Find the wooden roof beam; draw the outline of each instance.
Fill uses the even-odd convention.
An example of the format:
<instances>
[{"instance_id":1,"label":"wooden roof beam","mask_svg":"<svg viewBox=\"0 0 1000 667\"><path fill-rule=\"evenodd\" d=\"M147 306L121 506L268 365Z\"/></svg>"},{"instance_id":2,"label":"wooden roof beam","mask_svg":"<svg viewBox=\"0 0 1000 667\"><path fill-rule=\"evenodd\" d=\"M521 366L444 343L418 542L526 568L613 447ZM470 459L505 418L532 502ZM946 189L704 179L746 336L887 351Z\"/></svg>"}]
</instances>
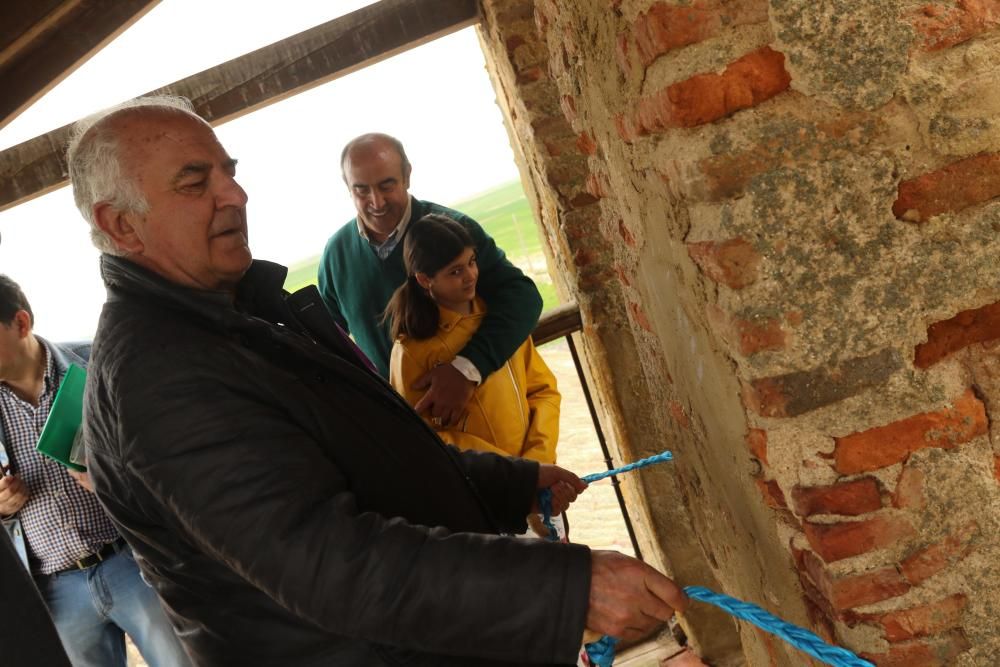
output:
<instances>
[{"instance_id":1,"label":"wooden roof beam","mask_svg":"<svg viewBox=\"0 0 1000 667\"><path fill-rule=\"evenodd\" d=\"M65 0L0 51L0 87L4 92L0 99L0 128L2 128L130 26L156 4L159 0Z\"/></svg>"},{"instance_id":2,"label":"wooden roof beam","mask_svg":"<svg viewBox=\"0 0 1000 667\"><path fill-rule=\"evenodd\" d=\"M191 99L197 112L212 124L217 125L299 93L478 22L479 18L479 0L383 0L374 4L151 92L181 95ZM64 154L71 127L67 125L0 152L0 212L58 188L66 182L68 172Z\"/></svg>"}]
</instances>

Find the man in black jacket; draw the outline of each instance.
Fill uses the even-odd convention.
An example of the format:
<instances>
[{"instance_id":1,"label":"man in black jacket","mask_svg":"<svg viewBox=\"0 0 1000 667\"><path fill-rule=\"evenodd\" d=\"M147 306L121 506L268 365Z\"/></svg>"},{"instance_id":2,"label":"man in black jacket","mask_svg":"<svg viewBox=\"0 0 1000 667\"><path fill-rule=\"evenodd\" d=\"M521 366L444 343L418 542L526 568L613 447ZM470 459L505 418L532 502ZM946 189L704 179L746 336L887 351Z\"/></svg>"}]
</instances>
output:
<instances>
[{"instance_id":1,"label":"man in black jacket","mask_svg":"<svg viewBox=\"0 0 1000 667\"><path fill-rule=\"evenodd\" d=\"M5 604L0 604L0 651L5 667L35 667L42 665L49 667L71 667L49 614L28 571L24 567L12 542L0 535L0 588L3 592Z\"/></svg>"},{"instance_id":2,"label":"man in black jacket","mask_svg":"<svg viewBox=\"0 0 1000 667\"><path fill-rule=\"evenodd\" d=\"M288 296L282 289L286 269L251 258L247 243L246 194L235 180L235 165L208 125L177 100L144 99L82 122L69 148L69 164L77 205L92 226L109 295L95 339L84 406L90 469L99 496L135 552L198 665L467 665L574 664L584 628L629 639L650 631L687 602L672 581L635 560L610 552L591 552L584 546L505 538L498 534L523 531L538 488L551 488L560 512L584 486L575 475L557 467L450 448L357 356L350 342L338 333L314 288Z\"/></svg>"}]
</instances>

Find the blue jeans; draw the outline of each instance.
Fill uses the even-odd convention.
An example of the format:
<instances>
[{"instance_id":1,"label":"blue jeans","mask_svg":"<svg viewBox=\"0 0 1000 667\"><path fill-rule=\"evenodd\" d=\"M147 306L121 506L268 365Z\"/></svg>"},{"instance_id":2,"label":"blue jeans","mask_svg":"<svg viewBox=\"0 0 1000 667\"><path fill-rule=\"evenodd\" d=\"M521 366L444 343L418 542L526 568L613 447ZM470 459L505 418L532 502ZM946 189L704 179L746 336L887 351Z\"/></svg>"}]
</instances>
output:
<instances>
[{"instance_id":1,"label":"blue jeans","mask_svg":"<svg viewBox=\"0 0 1000 667\"><path fill-rule=\"evenodd\" d=\"M187 667L192 664L176 636L155 592L142 578L130 551L127 547L108 559L84 570L74 570L36 577L35 581L52 617L64 647L74 667L125 667L127 663L124 634L129 635L150 667Z\"/></svg>"}]
</instances>

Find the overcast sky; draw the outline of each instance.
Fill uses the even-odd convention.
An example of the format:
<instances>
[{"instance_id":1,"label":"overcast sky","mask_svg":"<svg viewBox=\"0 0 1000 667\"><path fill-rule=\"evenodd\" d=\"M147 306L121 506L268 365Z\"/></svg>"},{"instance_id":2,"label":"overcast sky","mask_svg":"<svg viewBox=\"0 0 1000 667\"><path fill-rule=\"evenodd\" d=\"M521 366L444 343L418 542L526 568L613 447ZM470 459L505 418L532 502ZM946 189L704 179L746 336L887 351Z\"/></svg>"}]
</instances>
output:
<instances>
[{"instance_id":1,"label":"overcast sky","mask_svg":"<svg viewBox=\"0 0 1000 667\"><path fill-rule=\"evenodd\" d=\"M401 138L414 166L411 194L445 204L451 204L518 177L474 28L466 29L216 128L229 153L240 160L238 179L249 193L250 242L255 256L289 264L320 253L328 236L355 214L337 164L341 147L352 137L367 131L385 131ZM254 0L164 0L132 27L0 132L0 151L103 108L190 75L370 3L359 0L287 0L277 3ZM0 214L0 270L21 283L35 310L38 334L58 341L91 337L104 297L86 224L73 205L69 188L64 188Z\"/></svg>"}]
</instances>

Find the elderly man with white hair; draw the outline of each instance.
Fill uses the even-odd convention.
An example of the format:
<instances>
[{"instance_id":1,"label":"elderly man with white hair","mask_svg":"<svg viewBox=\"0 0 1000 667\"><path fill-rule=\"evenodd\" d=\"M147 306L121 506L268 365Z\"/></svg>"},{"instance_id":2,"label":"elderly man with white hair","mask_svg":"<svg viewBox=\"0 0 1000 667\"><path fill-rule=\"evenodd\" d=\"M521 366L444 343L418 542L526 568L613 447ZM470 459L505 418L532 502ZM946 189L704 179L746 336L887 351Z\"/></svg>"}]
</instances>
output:
<instances>
[{"instance_id":1,"label":"elderly man with white hair","mask_svg":"<svg viewBox=\"0 0 1000 667\"><path fill-rule=\"evenodd\" d=\"M77 206L93 227L108 295L94 344L84 404L90 468L98 496L132 547L188 650L199 665L312 666L348 665L483 666L575 663L584 628L629 639L650 631L687 601L672 581L635 559L578 545L515 539L502 535L523 532L539 488L551 488L558 513L586 486L563 468L447 447L369 366L330 318L315 287L290 295L282 290L286 268L250 257L246 212L247 195L235 179L236 164L204 121L178 100L145 99L82 122L68 152Z\"/></svg>"}]
</instances>

